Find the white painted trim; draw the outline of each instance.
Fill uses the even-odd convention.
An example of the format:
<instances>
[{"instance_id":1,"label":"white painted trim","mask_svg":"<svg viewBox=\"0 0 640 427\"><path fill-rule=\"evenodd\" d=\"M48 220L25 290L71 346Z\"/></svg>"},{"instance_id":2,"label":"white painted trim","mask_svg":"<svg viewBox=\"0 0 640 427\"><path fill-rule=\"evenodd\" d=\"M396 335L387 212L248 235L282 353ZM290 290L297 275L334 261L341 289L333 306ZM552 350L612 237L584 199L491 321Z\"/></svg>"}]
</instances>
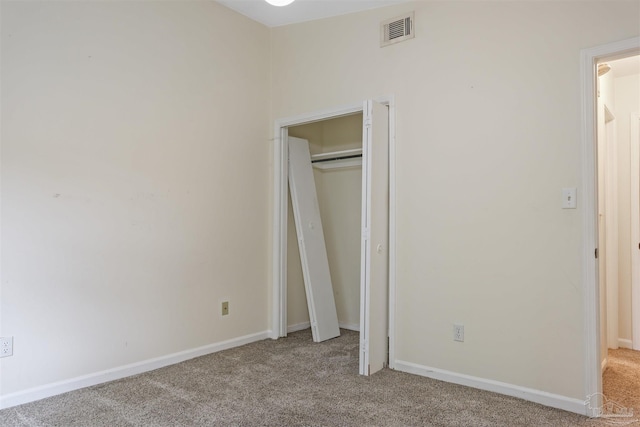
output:
<instances>
[{"instance_id":1,"label":"white painted trim","mask_svg":"<svg viewBox=\"0 0 640 427\"><path fill-rule=\"evenodd\" d=\"M597 230L596 165L595 152L597 144L596 133L596 102L595 98L596 52L583 50L581 54L582 117L581 154L582 196L578 197L580 210L582 214L582 276L584 307L585 361L585 396L602 392L602 371L600 352L600 334L598 272L598 263L593 254L597 248L598 236Z\"/></svg>"},{"instance_id":2,"label":"white painted trim","mask_svg":"<svg viewBox=\"0 0 640 427\"><path fill-rule=\"evenodd\" d=\"M396 302L396 294L397 284L396 280L397 262L396 253L397 255L396 238L397 234L396 223L397 219L396 212L397 201L396 194L396 114L395 96L391 96L388 100L389 116L389 243L389 306L388 310L389 346L389 368L395 369L396 321L396 315L397 311Z\"/></svg>"},{"instance_id":3,"label":"white painted trim","mask_svg":"<svg viewBox=\"0 0 640 427\"><path fill-rule=\"evenodd\" d=\"M306 113L287 118L278 119L276 122L276 127L279 123L280 128L305 124L336 118L353 114L357 114L362 112L362 107L361 103L357 103L319 111L318 112ZM279 135L279 127L276 134Z\"/></svg>"},{"instance_id":4,"label":"white painted trim","mask_svg":"<svg viewBox=\"0 0 640 427\"><path fill-rule=\"evenodd\" d=\"M581 81L581 115L582 119L581 140L581 165L582 197L580 197L580 209L582 213L582 280L584 307L585 397L602 392L599 326L600 325L599 312L598 270L594 252L597 246L596 197L596 167L595 157L596 141L596 91L596 64L598 60L621 58L635 54L640 50L640 37L637 37L597 47L582 50L580 54Z\"/></svg>"},{"instance_id":5,"label":"white painted trim","mask_svg":"<svg viewBox=\"0 0 640 427\"><path fill-rule=\"evenodd\" d=\"M608 364L608 358L606 357L602 360L601 365L601 373L603 374Z\"/></svg>"},{"instance_id":6,"label":"white painted trim","mask_svg":"<svg viewBox=\"0 0 640 427\"><path fill-rule=\"evenodd\" d=\"M640 350L640 246L640 220L640 185L640 113L632 113L630 119L630 127L631 189L631 264L632 318L632 348L635 350Z\"/></svg>"},{"instance_id":7,"label":"white painted trim","mask_svg":"<svg viewBox=\"0 0 640 427\"><path fill-rule=\"evenodd\" d=\"M271 330L257 333L176 353L102 371L25 390L0 396L0 410L53 396L71 391L112 381L150 371L198 357L263 340L271 336Z\"/></svg>"},{"instance_id":8,"label":"white painted trim","mask_svg":"<svg viewBox=\"0 0 640 427\"><path fill-rule=\"evenodd\" d=\"M368 340L370 329L371 317L369 316L370 300L368 292L370 288L371 253L370 236L370 226L371 216L370 211L371 191L370 184L372 180L371 163L372 138L370 134L372 117L372 101L363 101L363 129L362 133L363 155L363 167L361 177L361 220L360 224L361 230L360 249L360 290L359 295L360 321L361 329L360 333L359 370L359 375L369 375L370 370L369 355L370 344Z\"/></svg>"},{"instance_id":9,"label":"white painted trim","mask_svg":"<svg viewBox=\"0 0 640 427\"><path fill-rule=\"evenodd\" d=\"M397 370L430 378L497 393L518 398L548 406L580 414L585 416L586 410L585 400L572 398L543 391L501 382L457 373L436 368L429 367L399 360L396 360L396 367Z\"/></svg>"},{"instance_id":10,"label":"white painted trim","mask_svg":"<svg viewBox=\"0 0 640 427\"><path fill-rule=\"evenodd\" d=\"M618 347L621 348L631 349L633 348L632 344L632 340L619 338L621 339L618 339Z\"/></svg>"},{"instance_id":11,"label":"white painted trim","mask_svg":"<svg viewBox=\"0 0 640 427\"><path fill-rule=\"evenodd\" d=\"M316 122L324 120L363 112L363 102L359 103L286 118L276 119L274 127L274 177L273 248L272 321L272 338L285 337L287 332L286 300L287 278L287 268L286 264L287 254L287 195L288 187L287 154L285 141L288 127ZM375 98L374 101L387 105L389 109L390 157L389 182L390 186L389 203L389 311L389 359L390 367L394 368L396 311L395 304L396 282L396 214L395 119L395 96Z\"/></svg>"},{"instance_id":12,"label":"white painted trim","mask_svg":"<svg viewBox=\"0 0 640 427\"><path fill-rule=\"evenodd\" d=\"M619 326L619 289L618 276L619 264L618 237L619 233L618 226L618 157L615 116L605 103L604 108L605 113L604 136L604 160L604 206L605 250L600 252L604 255L605 269L606 309L607 321L607 335L608 347L614 349L618 348Z\"/></svg>"},{"instance_id":13,"label":"white painted trim","mask_svg":"<svg viewBox=\"0 0 640 427\"><path fill-rule=\"evenodd\" d=\"M272 339L286 336L287 315L286 310L280 310L280 307L287 307L286 281L287 277L287 237L288 215L288 146L282 142L287 140L288 130L280 121L276 121L274 132L274 188L273 192L274 198L273 232L272 287Z\"/></svg>"}]
</instances>

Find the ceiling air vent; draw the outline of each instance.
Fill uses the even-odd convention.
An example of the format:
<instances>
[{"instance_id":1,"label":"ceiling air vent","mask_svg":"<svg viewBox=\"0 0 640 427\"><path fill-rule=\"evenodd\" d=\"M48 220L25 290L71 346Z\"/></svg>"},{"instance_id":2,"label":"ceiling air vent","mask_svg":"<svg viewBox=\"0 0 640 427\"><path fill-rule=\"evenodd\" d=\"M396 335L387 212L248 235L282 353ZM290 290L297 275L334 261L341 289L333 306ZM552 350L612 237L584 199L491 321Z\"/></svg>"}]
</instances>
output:
<instances>
[{"instance_id":1,"label":"ceiling air vent","mask_svg":"<svg viewBox=\"0 0 640 427\"><path fill-rule=\"evenodd\" d=\"M414 29L414 11L407 14L387 20L381 23L381 47L382 47L409 39L414 38L415 34Z\"/></svg>"}]
</instances>

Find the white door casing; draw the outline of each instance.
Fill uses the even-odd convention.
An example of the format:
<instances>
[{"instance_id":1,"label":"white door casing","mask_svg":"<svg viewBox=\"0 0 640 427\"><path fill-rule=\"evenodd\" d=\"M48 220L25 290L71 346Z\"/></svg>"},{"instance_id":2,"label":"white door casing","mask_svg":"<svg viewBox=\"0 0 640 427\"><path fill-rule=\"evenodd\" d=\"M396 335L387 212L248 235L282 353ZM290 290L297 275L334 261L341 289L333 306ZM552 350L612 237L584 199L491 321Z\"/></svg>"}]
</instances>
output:
<instances>
[{"instance_id":1,"label":"white door casing","mask_svg":"<svg viewBox=\"0 0 640 427\"><path fill-rule=\"evenodd\" d=\"M596 134L596 64L600 61L624 58L640 53L640 36L600 46L581 50L581 98L582 102L581 165L582 197L579 198L579 206L582 216L582 282L584 306L584 343L585 347L584 382L585 400L602 393L602 382L600 354L600 341L599 332L600 324L599 307L600 297L598 289L598 270L597 261L594 255L598 242L597 223L596 163L595 154L597 145ZM598 409L585 404L585 416L599 416Z\"/></svg>"},{"instance_id":2,"label":"white door casing","mask_svg":"<svg viewBox=\"0 0 640 427\"><path fill-rule=\"evenodd\" d=\"M273 191L274 203L273 219L272 300L272 324L270 337L274 339L287 336L287 261L288 183L288 127L300 125L357 113L363 113L363 102L345 106L276 120L274 124L274 149L273 153L274 171ZM395 364L395 276L396 272L395 203L395 105L393 96L375 99L388 107L389 143L389 240L387 252L389 261L388 294L389 302L384 312L379 314L386 317L388 321L389 359L389 367L394 368Z\"/></svg>"},{"instance_id":3,"label":"white door casing","mask_svg":"<svg viewBox=\"0 0 640 427\"><path fill-rule=\"evenodd\" d=\"M630 118L630 146L631 168L630 166L631 178L630 188L631 194L631 256L632 320L632 348L635 350L640 350L640 113L633 113Z\"/></svg>"},{"instance_id":4,"label":"white door casing","mask_svg":"<svg viewBox=\"0 0 640 427\"><path fill-rule=\"evenodd\" d=\"M618 244L618 159L615 127L617 123L613 114L608 107L604 104L604 126L603 133L604 155L602 159L598 159L598 163L602 160L604 167L604 188L600 189L598 197L604 196L604 238L605 242L604 251L600 250L605 266L604 271L606 295L606 313L607 317L606 324L607 330L606 335L608 348L617 349L619 340L619 328L618 324L619 310L619 298L618 267L619 263Z\"/></svg>"}]
</instances>

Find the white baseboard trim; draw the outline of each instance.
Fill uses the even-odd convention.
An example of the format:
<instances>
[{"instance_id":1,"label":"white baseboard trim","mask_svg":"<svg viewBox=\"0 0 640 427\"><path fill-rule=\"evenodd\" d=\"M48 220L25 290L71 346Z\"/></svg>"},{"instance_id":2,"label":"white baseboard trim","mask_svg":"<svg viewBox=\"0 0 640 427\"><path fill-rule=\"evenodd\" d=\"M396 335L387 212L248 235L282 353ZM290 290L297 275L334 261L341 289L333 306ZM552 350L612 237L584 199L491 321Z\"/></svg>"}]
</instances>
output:
<instances>
[{"instance_id":1,"label":"white baseboard trim","mask_svg":"<svg viewBox=\"0 0 640 427\"><path fill-rule=\"evenodd\" d=\"M296 324L287 326L287 333L291 333L303 330L308 329L311 327L310 322L304 322Z\"/></svg>"},{"instance_id":2,"label":"white baseboard trim","mask_svg":"<svg viewBox=\"0 0 640 427\"><path fill-rule=\"evenodd\" d=\"M601 365L601 373L605 373L604 372L608 364L608 358L606 357L602 360Z\"/></svg>"},{"instance_id":3,"label":"white baseboard trim","mask_svg":"<svg viewBox=\"0 0 640 427\"><path fill-rule=\"evenodd\" d=\"M408 362L396 360L395 365L396 370L457 384L493 392L519 398L544 405L584 415L586 415L586 406L584 400L577 399L519 386L501 382L457 373L436 368L429 367Z\"/></svg>"},{"instance_id":4,"label":"white baseboard trim","mask_svg":"<svg viewBox=\"0 0 640 427\"><path fill-rule=\"evenodd\" d=\"M620 348L633 349L632 340L628 339L623 339L619 338L618 341L618 345Z\"/></svg>"},{"instance_id":5,"label":"white baseboard trim","mask_svg":"<svg viewBox=\"0 0 640 427\"><path fill-rule=\"evenodd\" d=\"M212 344L131 364L82 376L0 396L0 410L83 388L107 382L150 371L198 357L270 338L271 330L244 336L221 342Z\"/></svg>"},{"instance_id":6,"label":"white baseboard trim","mask_svg":"<svg viewBox=\"0 0 640 427\"><path fill-rule=\"evenodd\" d=\"M339 326L341 329L345 329L358 332L360 331L360 325L358 324L340 323L339 322Z\"/></svg>"}]
</instances>

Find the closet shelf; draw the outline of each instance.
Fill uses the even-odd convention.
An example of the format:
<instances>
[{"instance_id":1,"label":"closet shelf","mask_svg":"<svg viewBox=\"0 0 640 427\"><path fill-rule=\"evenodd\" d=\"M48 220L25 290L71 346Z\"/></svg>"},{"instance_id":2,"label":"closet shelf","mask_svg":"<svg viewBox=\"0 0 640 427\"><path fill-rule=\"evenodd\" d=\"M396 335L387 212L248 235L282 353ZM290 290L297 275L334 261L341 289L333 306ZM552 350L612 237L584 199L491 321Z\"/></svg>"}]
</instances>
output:
<instances>
[{"instance_id":1,"label":"closet shelf","mask_svg":"<svg viewBox=\"0 0 640 427\"><path fill-rule=\"evenodd\" d=\"M323 161L336 160L341 160L345 158L352 158L358 156L362 156L362 148L358 148L356 149L351 149L333 152L322 153L311 155L311 162Z\"/></svg>"},{"instance_id":2,"label":"closet shelf","mask_svg":"<svg viewBox=\"0 0 640 427\"><path fill-rule=\"evenodd\" d=\"M362 166L362 151L361 147L356 149L352 149L333 152L330 152L311 155L312 166L317 169L331 169Z\"/></svg>"},{"instance_id":3,"label":"closet shelf","mask_svg":"<svg viewBox=\"0 0 640 427\"><path fill-rule=\"evenodd\" d=\"M313 168L318 169L324 170L333 169L344 168L357 167L361 167L362 163L362 157L356 158L349 158L331 161L328 161L320 163L312 163Z\"/></svg>"}]
</instances>

